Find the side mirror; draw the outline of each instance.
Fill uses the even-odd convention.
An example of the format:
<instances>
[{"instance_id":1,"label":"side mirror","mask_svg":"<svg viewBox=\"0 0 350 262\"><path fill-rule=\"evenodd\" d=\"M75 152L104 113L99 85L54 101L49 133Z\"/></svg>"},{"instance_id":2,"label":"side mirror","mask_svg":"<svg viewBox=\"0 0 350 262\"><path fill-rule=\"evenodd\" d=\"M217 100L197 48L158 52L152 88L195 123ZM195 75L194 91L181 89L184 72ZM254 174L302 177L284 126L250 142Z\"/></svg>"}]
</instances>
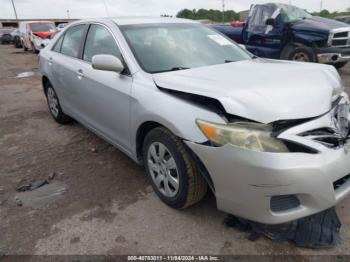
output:
<instances>
[{"instance_id":1,"label":"side mirror","mask_svg":"<svg viewBox=\"0 0 350 262\"><path fill-rule=\"evenodd\" d=\"M92 57L92 66L94 69L106 71L111 71L115 72L120 73L125 69L120 59L112 55L96 55Z\"/></svg>"},{"instance_id":2,"label":"side mirror","mask_svg":"<svg viewBox=\"0 0 350 262\"><path fill-rule=\"evenodd\" d=\"M273 18L268 18L265 23L266 23L267 26L270 26L275 27L276 25L276 20Z\"/></svg>"}]
</instances>

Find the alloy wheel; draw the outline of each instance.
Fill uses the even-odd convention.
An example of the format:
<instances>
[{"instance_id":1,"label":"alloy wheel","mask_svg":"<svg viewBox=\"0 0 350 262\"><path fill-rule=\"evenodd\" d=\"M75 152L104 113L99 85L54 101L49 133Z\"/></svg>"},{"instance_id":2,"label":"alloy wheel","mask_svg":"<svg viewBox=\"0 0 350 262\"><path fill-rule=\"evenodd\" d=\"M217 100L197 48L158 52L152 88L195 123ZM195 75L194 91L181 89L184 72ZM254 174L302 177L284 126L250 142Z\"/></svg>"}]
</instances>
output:
<instances>
[{"instance_id":1,"label":"alloy wheel","mask_svg":"<svg viewBox=\"0 0 350 262\"><path fill-rule=\"evenodd\" d=\"M175 197L179 190L179 178L178 169L174 158L168 149L164 144L157 142L153 142L150 146L148 150L147 157L148 167L153 181L157 188L164 196L169 197Z\"/></svg>"},{"instance_id":2,"label":"alloy wheel","mask_svg":"<svg viewBox=\"0 0 350 262\"><path fill-rule=\"evenodd\" d=\"M292 58L293 62L294 61L309 62L310 60L308 56L308 55L303 52L298 52L294 54Z\"/></svg>"},{"instance_id":3,"label":"alloy wheel","mask_svg":"<svg viewBox=\"0 0 350 262\"><path fill-rule=\"evenodd\" d=\"M58 100L54 90L52 88L48 88L47 93L48 102L50 110L54 117L58 117L59 113L59 111Z\"/></svg>"}]
</instances>

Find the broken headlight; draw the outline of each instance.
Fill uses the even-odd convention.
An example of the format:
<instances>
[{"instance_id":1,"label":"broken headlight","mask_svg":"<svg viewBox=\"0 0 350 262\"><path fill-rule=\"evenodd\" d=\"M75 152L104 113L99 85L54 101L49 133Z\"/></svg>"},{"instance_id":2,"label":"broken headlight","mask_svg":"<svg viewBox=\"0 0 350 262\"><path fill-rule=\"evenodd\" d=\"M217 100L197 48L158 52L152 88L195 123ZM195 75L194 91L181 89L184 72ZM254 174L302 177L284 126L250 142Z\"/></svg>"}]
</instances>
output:
<instances>
[{"instance_id":1,"label":"broken headlight","mask_svg":"<svg viewBox=\"0 0 350 262\"><path fill-rule=\"evenodd\" d=\"M289 151L285 144L281 141L272 136L272 126L264 124L242 122L238 122L230 124L218 124L200 120L196 120L197 124L206 137L214 144L218 146L222 146L226 144L231 144L241 148L259 152L289 152Z\"/></svg>"}]
</instances>

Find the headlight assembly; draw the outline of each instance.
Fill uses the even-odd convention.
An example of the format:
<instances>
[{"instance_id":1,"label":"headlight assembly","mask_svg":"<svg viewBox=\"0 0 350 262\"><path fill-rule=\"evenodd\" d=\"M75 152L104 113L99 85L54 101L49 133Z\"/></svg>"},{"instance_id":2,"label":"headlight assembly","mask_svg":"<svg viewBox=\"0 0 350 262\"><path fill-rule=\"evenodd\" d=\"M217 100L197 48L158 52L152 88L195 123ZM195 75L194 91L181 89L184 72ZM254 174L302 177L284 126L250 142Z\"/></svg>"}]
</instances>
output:
<instances>
[{"instance_id":1,"label":"headlight assembly","mask_svg":"<svg viewBox=\"0 0 350 262\"><path fill-rule=\"evenodd\" d=\"M241 148L259 152L289 152L288 148L287 148L283 142L275 138L271 135L272 127L269 125L254 123L238 122L230 124L218 124L201 120L196 120L197 124L206 137L214 144L218 146L222 146L226 144L231 144Z\"/></svg>"}]
</instances>

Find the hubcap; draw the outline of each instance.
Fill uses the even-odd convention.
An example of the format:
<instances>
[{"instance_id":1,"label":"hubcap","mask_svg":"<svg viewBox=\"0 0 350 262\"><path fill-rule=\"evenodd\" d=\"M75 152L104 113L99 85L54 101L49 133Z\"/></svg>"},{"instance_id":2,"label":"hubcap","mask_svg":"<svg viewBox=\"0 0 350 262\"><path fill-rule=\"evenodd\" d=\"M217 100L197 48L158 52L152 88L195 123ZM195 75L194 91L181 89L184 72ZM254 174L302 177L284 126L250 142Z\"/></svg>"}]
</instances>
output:
<instances>
[{"instance_id":1,"label":"hubcap","mask_svg":"<svg viewBox=\"0 0 350 262\"><path fill-rule=\"evenodd\" d=\"M299 53L295 53L292 59L292 60L297 61L308 62L310 61L308 55L302 52L297 52Z\"/></svg>"},{"instance_id":2,"label":"hubcap","mask_svg":"<svg viewBox=\"0 0 350 262\"><path fill-rule=\"evenodd\" d=\"M58 105L58 100L56 95L53 89L52 88L48 88L47 93L48 102L51 113L56 117L58 117L59 112Z\"/></svg>"},{"instance_id":3,"label":"hubcap","mask_svg":"<svg viewBox=\"0 0 350 262\"><path fill-rule=\"evenodd\" d=\"M164 196L169 197L174 197L177 193L179 189L179 178L177 166L173 157L168 149L162 143L156 142L149 147L147 157L148 166L152 179L154 183L158 189Z\"/></svg>"}]
</instances>

